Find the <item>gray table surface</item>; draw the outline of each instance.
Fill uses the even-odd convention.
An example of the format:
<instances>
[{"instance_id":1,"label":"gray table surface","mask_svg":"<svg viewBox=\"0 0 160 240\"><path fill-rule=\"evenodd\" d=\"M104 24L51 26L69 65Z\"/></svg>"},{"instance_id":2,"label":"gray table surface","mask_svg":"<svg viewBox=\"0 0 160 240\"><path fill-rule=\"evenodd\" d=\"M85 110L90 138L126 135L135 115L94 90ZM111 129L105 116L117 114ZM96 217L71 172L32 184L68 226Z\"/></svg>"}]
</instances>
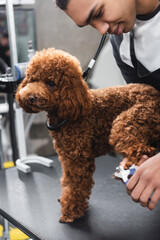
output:
<instances>
[{"instance_id":1,"label":"gray table surface","mask_svg":"<svg viewBox=\"0 0 160 240\"><path fill-rule=\"evenodd\" d=\"M15 167L10 169L0 171L0 209L6 213L32 232L40 238L36 239L53 240L123 240L131 239L129 240L160 240L160 203L154 211L150 211L133 202L127 194L126 191L125 185L111 177L120 160L117 157L105 156L96 159L96 169L94 176L95 183L91 196L89 209L86 211L85 216L71 224L63 224L59 223L60 211L60 205L57 199L59 198L61 191L60 185L61 169L60 164L57 157L54 157L54 168L47 168L37 164L31 165L33 171L28 175L18 171Z\"/></svg>"}]
</instances>

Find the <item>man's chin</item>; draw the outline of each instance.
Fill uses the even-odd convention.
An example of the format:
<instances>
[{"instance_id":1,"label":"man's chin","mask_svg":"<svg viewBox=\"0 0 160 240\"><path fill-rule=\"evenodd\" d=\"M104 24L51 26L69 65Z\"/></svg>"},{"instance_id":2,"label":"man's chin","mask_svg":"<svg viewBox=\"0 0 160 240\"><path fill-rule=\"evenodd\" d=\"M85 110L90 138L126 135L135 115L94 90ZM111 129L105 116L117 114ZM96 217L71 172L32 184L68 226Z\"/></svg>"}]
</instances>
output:
<instances>
[{"instance_id":1,"label":"man's chin","mask_svg":"<svg viewBox=\"0 0 160 240\"><path fill-rule=\"evenodd\" d=\"M125 28L123 29L123 33L127 33L131 31L132 30L131 26L130 28Z\"/></svg>"},{"instance_id":2,"label":"man's chin","mask_svg":"<svg viewBox=\"0 0 160 240\"><path fill-rule=\"evenodd\" d=\"M130 23L130 26L124 27L123 32L123 33L127 33L131 31L134 27L135 22L131 25Z\"/></svg>"}]
</instances>

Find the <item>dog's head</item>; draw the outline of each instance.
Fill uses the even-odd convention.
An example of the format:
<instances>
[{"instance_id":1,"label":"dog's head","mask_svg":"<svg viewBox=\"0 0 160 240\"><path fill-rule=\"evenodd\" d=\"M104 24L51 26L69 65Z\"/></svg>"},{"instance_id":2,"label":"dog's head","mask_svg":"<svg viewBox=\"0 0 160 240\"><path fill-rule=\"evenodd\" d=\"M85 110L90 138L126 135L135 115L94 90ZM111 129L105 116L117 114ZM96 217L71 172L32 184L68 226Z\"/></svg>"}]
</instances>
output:
<instances>
[{"instance_id":1,"label":"dog's head","mask_svg":"<svg viewBox=\"0 0 160 240\"><path fill-rule=\"evenodd\" d=\"M76 119L80 114L83 115L87 112L90 107L90 97L88 93L88 87L82 77L82 72L79 61L74 57L65 52L60 50L56 50L53 48L49 48L49 49L37 52L28 65L26 72L26 76L22 82L18 87L16 95L16 98L20 106L27 112L34 113L42 111L57 113L59 117L64 118L69 118Z\"/></svg>"}]
</instances>

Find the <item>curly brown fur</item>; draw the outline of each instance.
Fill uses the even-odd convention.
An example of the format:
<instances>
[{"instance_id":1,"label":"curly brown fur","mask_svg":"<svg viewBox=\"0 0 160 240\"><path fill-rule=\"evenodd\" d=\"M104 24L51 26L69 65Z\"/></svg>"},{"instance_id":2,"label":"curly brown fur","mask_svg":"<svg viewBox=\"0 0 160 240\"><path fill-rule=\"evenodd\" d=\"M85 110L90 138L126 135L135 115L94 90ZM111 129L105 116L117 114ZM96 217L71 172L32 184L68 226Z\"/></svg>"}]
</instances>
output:
<instances>
[{"instance_id":1,"label":"curly brown fur","mask_svg":"<svg viewBox=\"0 0 160 240\"><path fill-rule=\"evenodd\" d=\"M160 125L160 93L149 85L133 84L122 86L93 90L89 89L82 77L82 71L78 60L74 57L60 50L50 49L37 52L29 64L27 69L25 78L17 89L16 98L20 106L27 112L33 112L46 111L50 125L55 125L67 118L66 124L56 131L49 131L54 140L54 146L59 156L63 171L63 175L61 180L62 188L62 195L60 199L62 215L60 219L61 222L72 222L75 218L79 218L84 215L84 210L88 208L88 202L94 182L92 176L95 169L94 158L112 151L116 151L129 159L125 167L127 168L133 163L137 164L144 153L151 157L155 151L154 143L159 145Z\"/></svg>"}]
</instances>

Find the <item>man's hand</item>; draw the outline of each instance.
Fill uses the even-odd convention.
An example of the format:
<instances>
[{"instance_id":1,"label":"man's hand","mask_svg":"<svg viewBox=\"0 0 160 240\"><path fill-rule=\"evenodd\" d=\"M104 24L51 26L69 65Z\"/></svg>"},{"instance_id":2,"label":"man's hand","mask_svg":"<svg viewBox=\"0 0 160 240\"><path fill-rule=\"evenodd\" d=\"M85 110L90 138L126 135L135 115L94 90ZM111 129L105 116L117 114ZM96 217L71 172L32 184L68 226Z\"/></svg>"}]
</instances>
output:
<instances>
[{"instance_id":1,"label":"man's hand","mask_svg":"<svg viewBox=\"0 0 160 240\"><path fill-rule=\"evenodd\" d=\"M156 206L160 198L160 153L158 153L158 154L148 159L148 158L145 154L142 159L139 163L139 167L134 174L130 179L127 184L126 186L127 188L127 192L135 202L140 202L141 206L146 207L150 210L153 210ZM125 165L126 159L123 159L121 165ZM150 198L151 195L151 200Z\"/></svg>"}]
</instances>

